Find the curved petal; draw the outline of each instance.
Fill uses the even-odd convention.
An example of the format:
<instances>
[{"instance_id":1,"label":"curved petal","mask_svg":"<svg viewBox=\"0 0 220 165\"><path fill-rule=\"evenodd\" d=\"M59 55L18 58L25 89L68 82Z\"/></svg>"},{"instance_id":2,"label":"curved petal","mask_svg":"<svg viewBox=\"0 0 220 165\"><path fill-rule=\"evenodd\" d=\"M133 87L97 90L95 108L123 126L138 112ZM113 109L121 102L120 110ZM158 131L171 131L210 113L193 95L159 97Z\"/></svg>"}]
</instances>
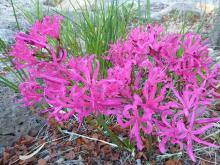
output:
<instances>
[{"instance_id":1,"label":"curved petal","mask_svg":"<svg viewBox=\"0 0 220 165\"><path fill-rule=\"evenodd\" d=\"M195 112L193 110L191 117L189 127L189 128L192 132L194 123L195 117Z\"/></svg>"},{"instance_id":2,"label":"curved petal","mask_svg":"<svg viewBox=\"0 0 220 165\"><path fill-rule=\"evenodd\" d=\"M133 124L133 120L129 120L124 122L123 119L124 118L120 115L117 116L117 121L119 125L123 128L126 128L132 125Z\"/></svg>"},{"instance_id":3,"label":"curved petal","mask_svg":"<svg viewBox=\"0 0 220 165\"><path fill-rule=\"evenodd\" d=\"M131 118L131 114L130 114L129 110L133 110L133 106L131 105L126 105L124 108L123 112L122 112L124 117L125 117L129 119ZM133 112L132 111L132 113L133 113Z\"/></svg>"},{"instance_id":4,"label":"curved petal","mask_svg":"<svg viewBox=\"0 0 220 165\"><path fill-rule=\"evenodd\" d=\"M159 146L159 148L161 153L165 153L167 151L166 147L165 147L168 140L168 139L169 138L165 137L160 141Z\"/></svg>"},{"instance_id":5,"label":"curved petal","mask_svg":"<svg viewBox=\"0 0 220 165\"><path fill-rule=\"evenodd\" d=\"M209 124L198 129L191 132L195 135L200 134L202 134L207 130L213 127L215 125L212 123L210 124Z\"/></svg>"},{"instance_id":6,"label":"curved petal","mask_svg":"<svg viewBox=\"0 0 220 165\"><path fill-rule=\"evenodd\" d=\"M130 138L135 138L135 141L136 139L138 149L141 150L144 148L143 143L141 139L139 129L139 125L137 121L136 121L130 133Z\"/></svg>"},{"instance_id":7,"label":"curved petal","mask_svg":"<svg viewBox=\"0 0 220 165\"><path fill-rule=\"evenodd\" d=\"M100 64L98 60L96 60L96 66L95 70L93 74L93 77L92 80L94 84L96 80L97 80L100 67Z\"/></svg>"},{"instance_id":8,"label":"curved petal","mask_svg":"<svg viewBox=\"0 0 220 165\"><path fill-rule=\"evenodd\" d=\"M211 147L219 147L219 146L206 141L204 141L200 139L195 136L192 135L192 139L198 143Z\"/></svg>"},{"instance_id":9,"label":"curved petal","mask_svg":"<svg viewBox=\"0 0 220 165\"><path fill-rule=\"evenodd\" d=\"M194 154L192 150L192 139L189 137L187 140L187 149L186 149L189 156L193 162L197 162L196 161Z\"/></svg>"},{"instance_id":10,"label":"curved petal","mask_svg":"<svg viewBox=\"0 0 220 165\"><path fill-rule=\"evenodd\" d=\"M194 122L197 124L209 123L213 123L218 122L220 121L220 117L216 118L206 118L198 119Z\"/></svg>"}]
</instances>

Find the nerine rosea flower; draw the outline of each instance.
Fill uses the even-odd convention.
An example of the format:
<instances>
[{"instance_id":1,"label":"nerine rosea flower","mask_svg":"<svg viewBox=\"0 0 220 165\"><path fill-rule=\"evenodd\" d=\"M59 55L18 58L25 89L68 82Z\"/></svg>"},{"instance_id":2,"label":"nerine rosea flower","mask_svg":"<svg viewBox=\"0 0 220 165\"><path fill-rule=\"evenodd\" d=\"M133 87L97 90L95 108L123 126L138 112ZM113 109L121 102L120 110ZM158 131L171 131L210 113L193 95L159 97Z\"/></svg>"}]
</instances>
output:
<instances>
[{"instance_id":1,"label":"nerine rosea flower","mask_svg":"<svg viewBox=\"0 0 220 165\"><path fill-rule=\"evenodd\" d=\"M220 121L219 117L211 118L203 117L207 110L220 95L218 92L220 76L220 69L219 65L212 66L212 61L208 54L208 48L201 36L195 33L181 34L163 34L163 28L158 25L153 25L141 26L131 30L126 39L121 38L115 43L111 44L107 55L104 59L110 61L112 65L107 71L107 76L103 78L100 72L100 64L95 55L87 55L83 57L69 57L67 51L58 44L53 46L50 42L49 38L60 41L60 25L63 19L61 16L47 16L41 21L36 21L28 34L20 32L16 37L16 42L11 52L15 64L18 69L25 69L29 76L18 86L23 97L22 101L27 106L33 106L39 104L46 104L46 108L40 111L48 114L48 120L53 118L60 122L68 121L74 115L78 117L79 122L83 122L84 118L89 116L102 114L108 116L114 116L118 124L123 128L130 128L129 136L131 140L135 141L139 150L144 148L142 140L143 135L155 135L159 137L159 148L162 153L166 152L168 144L178 144L181 150L185 149L192 160L196 161L193 151L193 143L197 143L216 148L216 144L202 140L202 135L207 130L213 127L214 123Z\"/></svg>"}]
</instances>

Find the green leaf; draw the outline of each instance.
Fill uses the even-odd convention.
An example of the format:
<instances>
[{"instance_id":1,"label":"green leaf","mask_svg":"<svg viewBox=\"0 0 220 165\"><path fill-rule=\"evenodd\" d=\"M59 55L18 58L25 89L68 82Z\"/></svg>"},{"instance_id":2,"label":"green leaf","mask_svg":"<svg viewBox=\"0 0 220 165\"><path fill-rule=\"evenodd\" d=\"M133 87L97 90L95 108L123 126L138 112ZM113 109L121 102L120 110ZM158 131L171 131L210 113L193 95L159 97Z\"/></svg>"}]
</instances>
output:
<instances>
[{"instance_id":1,"label":"green leaf","mask_svg":"<svg viewBox=\"0 0 220 165\"><path fill-rule=\"evenodd\" d=\"M19 93L19 91L18 86L14 83L12 81L8 80L2 76L0 76L0 83L1 83L7 86L13 90L17 93Z\"/></svg>"},{"instance_id":2,"label":"green leaf","mask_svg":"<svg viewBox=\"0 0 220 165\"><path fill-rule=\"evenodd\" d=\"M124 142L125 148L130 152L131 152L135 151L135 147L134 142L133 144L129 138L127 138L122 142Z\"/></svg>"},{"instance_id":3,"label":"green leaf","mask_svg":"<svg viewBox=\"0 0 220 165\"><path fill-rule=\"evenodd\" d=\"M120 147L118 148L123 148L125 147L125 143L124 145L123 141L120 140L118 136L113 133L108 127L106 123L106 120L104 115L99 115L97 119L98 123L98 125L102 126L103 130L107 132L107 134L113 142L114 143Z\"/></svg>"},{"instance_id":4,"label":"green leaf","mask_svg":"<svg viewBox=\"0 0 220 165\"><path fill-rule=\"evenodd\" d=\"M6 44L0 37L0 52L4 51L6 48Z\"/></svg>"},{"instance_id":5,"label":"green leaf","mask_svg":"<svg viewBox=\"0 0 220 165\"><path fill-rule=\"evenodd\" d=\"M183 47L180 47L177 52L176 55L178 58L181 58L184 52L184 51Z\"/></svg>"},{"instance_id":6,"label":"green leaf","mask_svg":"<svg viewBox=\"0 0 220 165\"><path fill-rule=\"evenodd\" d=\"M41 86L43 86L45 84L42 78L36 78L36 82Z\"/></svg>"},{"instance_id":7,"label":"green leaf","mask_svg":"<svg viewBox=\"0 0 220 165\"><path fill-rule=\"evenodd\" d=\"M202 77L198 74L197 73L196 78L199 84L200 83L202 82Z\"/></svg>"}]
</instances>

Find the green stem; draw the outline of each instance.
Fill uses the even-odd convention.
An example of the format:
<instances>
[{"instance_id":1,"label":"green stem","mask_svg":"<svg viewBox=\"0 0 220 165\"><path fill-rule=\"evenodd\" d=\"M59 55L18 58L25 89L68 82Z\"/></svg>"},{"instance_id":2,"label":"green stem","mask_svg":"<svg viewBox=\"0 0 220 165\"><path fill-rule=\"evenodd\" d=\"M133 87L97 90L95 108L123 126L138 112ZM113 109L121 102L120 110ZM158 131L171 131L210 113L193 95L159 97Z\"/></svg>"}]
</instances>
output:
<instances>
[{"instance_id":1,"label":"green stem","mask_svg":"<svg viewBox=\"0 0 220 165\"><path fill-rule=\"evenodd\" d=\"M151 23L151 13L150 4L150 0L147 0L146 5L146 14L147 22L150 23Z\"/></svg>"},{"instance_id":2,"label":"green stem","mask_svg":"<svg viewBox=\"0 0 220 165\"><path fill-rule=\"evenodd\" d=\"M115 133L111 131L108 127L106 123L106 120L104 115L99 115L97 118L97 119L99 126L102 126L103 130L107 132L107 134L116 145L118 145L119 148L123 148L125 147L125 143L124 145L123 141L120 140L116 134L115 136Z\"/></svg>"},{"instance_id":3,"label":"green stem","mask_svg":"<svg viewBox=\"0 0 220 165\"><path fill-rule=\"evenodd\" d=\"M0 83L1 83L7 86L12 89L17 93L19 92L19 90L16 84L13 83L5 78L1 76L0 77Z\"/></svg>"},{"instance_id":4,"label":"green stem","mask_svg":"<svg viewBox=\"0 0 220 165\"><path fill-rule=\"evenodd\" d=\"M21 30L18 20L17 16L14 5L13 0L10 0L13 10L13 13L16 21L17 27L19 31Z\"/></svg>"},{"instance_id":5,"label":"green stem","mask_svg":"<svg viewBox=\"0 0 220 165\"><path fill-rule=\"evenodd\" d=\"M139 21L138 19L139 23L141 19L141 4L140 0L138 0L138 17Z\"/></svg>"}]
</instances>

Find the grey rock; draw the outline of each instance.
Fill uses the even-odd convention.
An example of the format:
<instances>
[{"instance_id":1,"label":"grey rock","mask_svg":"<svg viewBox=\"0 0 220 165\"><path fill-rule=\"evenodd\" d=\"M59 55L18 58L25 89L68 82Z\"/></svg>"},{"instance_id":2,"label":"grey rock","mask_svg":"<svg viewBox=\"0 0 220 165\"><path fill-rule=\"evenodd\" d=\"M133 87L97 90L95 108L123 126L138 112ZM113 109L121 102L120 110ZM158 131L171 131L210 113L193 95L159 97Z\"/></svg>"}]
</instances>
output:
<instances>
[{"instance_id":1,"label":"grey rock","mask_svg":"<svg viewBox=\"0 0 220 165\"><path fill-rule=\"evenodd\" d=\"M88 4L88 0L63 0L62 2L58 4L56 8L57 10L66 11L84 10L85 9L92 10L95 0L89 0L89 2Z\"/></svg>"},{"instance_id":2,"label":"grey rock","mask_svg":"<svg viewBox=\"0 0 220 165\"><path fill-rule=\"evenodd\" d=\"M42 3L45 5L54 7L60 4L63 0L46 0Z\"/></svg>"},{"instance_id":3,"label":"grey rock","mask_svg":"<svg viewBox=\"0 0 220 165\"><path fill-rule=\"evenodd\" d=\"M27 135L30 130L33 129L39 130L44 123L44 120L39 117L38 116L33 114L29 109L25 108L18 102L19 98L20 97L8 88L1 84L0 85L0 146L9 146L13 144L21 135Z\"/></svg>"},{"instance_id":4,"label":"grey rock","mask_svg":"<svg viewBox=\"0 0 220 165\"><path fill-rule=\"evenodd\" d=\"M15 18L13 13L13 9L10 2L11 1L1 0L2 2L2 4L0 6L0 29L7 29L14 30L16 29L16 25ZM27 7L26 3L18 1L13 1L14 3L14 5L18 6L23 5L21 6L25 6ZM16 10L17 17L20 18L22 17L22 13L18 10ZM19 21L20 23L22 19L20 19Z\"/></svg>"},{"instance_id":5,"label":"grey rock","mask_svg":"<svg viewBox=\"0 0 220 165\"><path fill-rule=\"evenodd\" d=\"M5 66L4 64L0 62L0 73L2 71ZM3 58L3 56L1 52L0 53L0 58Z\"/></svg>"},{"instance_id":6,"label":"grey rock","mask_svg":"<svg viewBox=\"0 0 220 165\"><path fill-rule=\"evenodd\" d=\"M28 134L31 130L36 133L44 122L44 120L39 117L31 112L28 108L24 108L18 101L18 96L12 91L6 87L0 84L0 150L2 147L11 145L22 135ZM18 31L12 7L9 0L0 0L0 38L9 44L13 43L15 35ZM24 1L22 0L13 0L14 4L16 7L16 12L18 21L22 28L25 28L27 25L20 9L28 10L32 10L31 6L33 6L31 0ZM7 74L6 77L13 80L13 76L11 74ZM0 65L0 69L1 71L5 65Z\"/></svg>"},{"instance_id":7,"label":"grey rock","mask_svg":"<svg viewBox=\"0 0 220 165\"><path fill-rule=\"evenodd\" d=\"M8 44L12 43L14 39L15 32L9 29L0 29L0 38L5 42Z\"/></svg>"},{"instance_id":8,"label":"grey rock","mask_svg":"<svg viewBox=\"0 0 220 165\"><path fill-rule=\"evenodd\" d=\"M64 158L63 157L59 158L56 162L58 164L60 164L64 162Z\"/></svg>"},{"instance_id":9,"label":"grey rock","mask_svg":"<svg viewBox=\"0 0 220 165\"><path fill-rule=\"evenodd\" d=\"M220 10L219 8L218 14L216 16L213 30L212 31L210 34L210 37L209 38L211 46L215 49L216 49L220 50Z\"/></svg>"},{"instance_id":10,"label":"grey rock","mask_svg":"<svg viewBox=\"0 0 220 165\"><path fill-rule=\"evenodd\" d=\"M151 19L154 21L161 21L162 19L162 15L159 13L169 7L169 5L165 3L159 2L155 2L151 4ZM145 12L146 11L142 11L143 14L141 15L145 16ZM142 8L145 10L146 10L144 6Z\"/></svg>"},{"instance_id":11,"label":"grey rock","mask_svg":"<svg viewBox=\"0 0 220 165\"><path fill-rule=\"evenodd\" d=\"M0 157L2 155L4 151L4 147L0 145Z\"/></svg>"},{"instance_id":12,"label":"grey rock","mask_svg":"<svg viewBox=\"0 0 220 165\"><path fill-rule=\"evenodd\" d=\"M183 14L189 12L190 12L194 15L200 17L202 15L202 11L196 7L197 6L193 3L177 2L178 3L174 3L170 5L162 10L158 12L155 12L151 15L152 19L161 20L163 16L165 16L172 12L173 11L178 11L179 14Z\"/></svg>"},{"instance_id":13,"label":"grey rock","mask_svg":"<svg viewBox=\"0 0 220 165\"><path fill-rule=\"evenodd\" d=\"M141 165L142 164L140 159L137 159L136 161L136 165Z\"/></svg>"},{"instance_id":14,"label":"grey rock","mask_svg":"<svg viewBox=\"0 0 220 165\"><path fill-rule=\"evenodd\" d=\"M2 36L7 39L5 40L10 43L12 42L11 40L18 30L17 24L14 15L12 6L10 0L0 0L0 37L2 37ZM16 15L21 29L27 29L28 25L27 21L25 20L24 15L22 11L35 11L36 5L35 7L32 0L13 0L13 1L15 8ZM40 0L41 5L42 4L42 0ZM8 38L7 36L8 34Z\"/></svg>"},{"instance_id":15,"label":"grey rock","mask_svg":"<svg viewBox=\"0 0 220 165\"><path fill-rule=\"evenodd\" d=\"M165 3L159 2L155 2L151 4L151 12L159 12L164 9L168 7L169 5Z\"/></svg>"}]
</instances>

